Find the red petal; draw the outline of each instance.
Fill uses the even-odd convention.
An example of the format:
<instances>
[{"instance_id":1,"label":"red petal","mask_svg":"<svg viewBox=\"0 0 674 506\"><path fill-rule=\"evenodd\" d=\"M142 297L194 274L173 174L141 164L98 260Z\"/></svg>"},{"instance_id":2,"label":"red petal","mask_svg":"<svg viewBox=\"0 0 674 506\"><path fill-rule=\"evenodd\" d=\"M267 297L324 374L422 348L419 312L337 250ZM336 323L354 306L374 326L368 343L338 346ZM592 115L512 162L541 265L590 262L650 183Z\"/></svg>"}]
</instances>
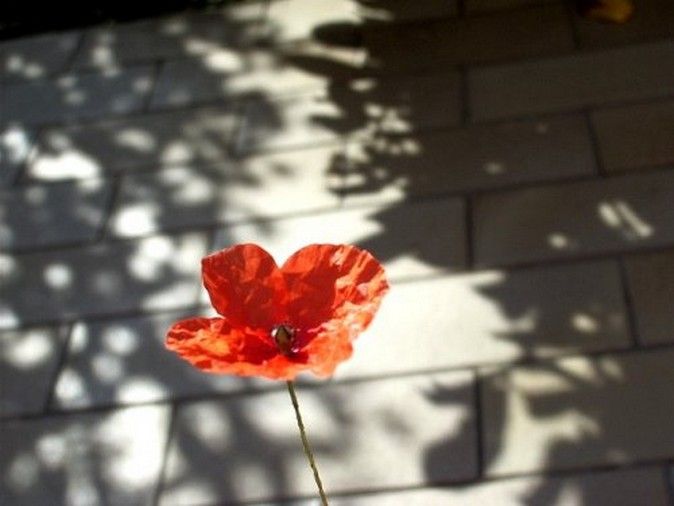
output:
<instances>
[{"instance_id":1,"label":"red petal","mask_svg":"<svg viewBox=\"0 0 674 506\"><path fill-rule=\"evenodd\" d=\"M233 327L223 318L192 318L175 323L169 330L167 334L166 346L199 369L210 372L223 372L238 374L247 366L254 366L262 364L271 359L279 353L275 343L264 335L260 335Z\"/></svg>"},{"instance_id":2,"label":"red petal","mask_svg":"<svg viewBox=\"0 0 674 506\"><path fill-rule=\"evenodd\" d=\"M352 341L355 336L350 333L348 328L341 324L339 320L334 320L327 324L320 330L302 351L308 356L308 365L313 373L321 377L328 377L332 375L339 363L348 359L352 355L353 351Z\"/></svg>"},{"instance_id":3,"label":"red petal","mask_svg":"<svg viewBox=\"0 0 674 506\"><path fill-rule=\"evenodd\" d=\"M240 327L247 326L270 331L273 326L286 319L283 304L285 289L283 277L274 260L266 251L254 244L242 244L225 249L210 255L202 260L202 278L214 308L234 325Z\"/></svg>"},{"instance_id":4,"label":"red petal","mask_svg":"<svg viewBox=\"0 0 674 506\"><path fill-rule=\"evenodd\" d=\"M368 326L375 314L388 287L383 268L370 253L354 246L324 244L307 246L290 257L281 268L288 290L287 308L289 320L296 326L308 329L326 326L329 322L334 332L339 326L346 330L349 340L353 339Z\"/></svg>"},{"instance_id":5,"label":"red petal","mask_svg":"<svg viewBox=\"0 0 674 506\"><path fill-rule=\"evenodd\" d=\"M274 379L293 380L298 373L311 367L306 361L306 354L302 354L302 360L294 360L281 354L276 346L266 333L256 333L249 330L233 327L223 318L192 318L175 323L167 332L166 347L175 352L182 358L201 370L209 373L233 374L241 376L258 376Z\"/></svg>"}]
</instances>

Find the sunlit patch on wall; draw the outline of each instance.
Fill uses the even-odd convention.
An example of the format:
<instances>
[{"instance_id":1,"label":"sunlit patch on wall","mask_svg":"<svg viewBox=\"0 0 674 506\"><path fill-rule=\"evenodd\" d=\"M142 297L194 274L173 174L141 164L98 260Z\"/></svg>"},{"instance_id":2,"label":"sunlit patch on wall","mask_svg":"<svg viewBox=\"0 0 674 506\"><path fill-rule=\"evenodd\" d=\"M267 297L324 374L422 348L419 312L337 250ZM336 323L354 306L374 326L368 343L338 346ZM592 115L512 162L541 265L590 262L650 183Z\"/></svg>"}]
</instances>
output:
<instances>
[{"instance_id":1,"label":"sunlit patch on wall","mask_svg":"<svg viewBox=\"0 0 674 506\"><path fill-rule=\"evenodd\" d=\"M633 241L646 239L652 236L654 232L653 227L640 216L627 202L620 200L616 200L611 202L600 202L597 207L597 212L602 222L610 228L619 232L625 239Z\"/></svg>"}]
</instances>

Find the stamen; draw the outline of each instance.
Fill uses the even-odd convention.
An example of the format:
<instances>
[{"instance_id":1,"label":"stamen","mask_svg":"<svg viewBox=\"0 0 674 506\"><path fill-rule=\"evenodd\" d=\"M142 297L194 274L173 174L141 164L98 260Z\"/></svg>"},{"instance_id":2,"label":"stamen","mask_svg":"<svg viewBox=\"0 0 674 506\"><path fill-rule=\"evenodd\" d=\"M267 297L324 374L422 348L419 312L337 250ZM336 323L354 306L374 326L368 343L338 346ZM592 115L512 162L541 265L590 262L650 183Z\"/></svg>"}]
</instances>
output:
<instances>
[{"instance_id":1,"label":"stamen","mask_svg":"<svg viewBox=\"0 0 674 506\"><path fill-rule=\"evenodd\" d=\"M271 332L271 335L274 339L278 347L283 354L288 355L292 352L292 339L294 335L294 331L291 327L282 324L274 327Z\"/></svg>"}]
</instances>

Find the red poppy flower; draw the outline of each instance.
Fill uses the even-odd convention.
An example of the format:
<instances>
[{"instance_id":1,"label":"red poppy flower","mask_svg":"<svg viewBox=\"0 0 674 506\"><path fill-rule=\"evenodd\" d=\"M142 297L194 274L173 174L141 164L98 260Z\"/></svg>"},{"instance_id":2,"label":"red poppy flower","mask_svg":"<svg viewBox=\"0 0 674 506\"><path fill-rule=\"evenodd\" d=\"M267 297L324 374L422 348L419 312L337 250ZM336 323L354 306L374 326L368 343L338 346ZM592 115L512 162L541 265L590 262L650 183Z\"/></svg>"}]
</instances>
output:
<instances>
[{"instance_id":1,"label":"red poppy flower","mask_svg":"<svg viewBox=\"0 0 674 506\"><path fill-rule=\"evenodd\" d=\"M296 252L279 268L269 253L254 244L243 244L219 251L202 259L202 277L213 306L223 318L194 318L178 322L168 330L166 346L202 371L291 380L301 371L309 370L322 377L331 375L339 363L351 356L353 340L370 324L388 287L383 268L371 254L354 246L319 244L310 245Z\"/></svg>"}]
</instances>

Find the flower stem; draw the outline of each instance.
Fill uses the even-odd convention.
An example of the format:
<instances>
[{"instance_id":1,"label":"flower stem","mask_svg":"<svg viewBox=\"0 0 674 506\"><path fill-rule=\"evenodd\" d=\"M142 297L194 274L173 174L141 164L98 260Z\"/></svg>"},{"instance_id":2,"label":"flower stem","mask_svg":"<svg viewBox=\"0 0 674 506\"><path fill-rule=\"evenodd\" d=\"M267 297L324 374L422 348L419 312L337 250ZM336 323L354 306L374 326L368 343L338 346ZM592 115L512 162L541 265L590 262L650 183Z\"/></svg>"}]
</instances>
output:
<instances>
[{"instance_id":1,"label":"flower stem","mask_svg":"<svg viewBox=\"0 0 674 506\"><path fill-rule=\"evenodd\" d=\"M315 462L313 453L309 443L299 407L298 401L295 390L293 381L287 381L287 386L295 413L298 427L299 429L304 452L310 464L319 493L322 505L324 506L328 506L328 502L317 466Z\"/></svg>"}]
</instances>

